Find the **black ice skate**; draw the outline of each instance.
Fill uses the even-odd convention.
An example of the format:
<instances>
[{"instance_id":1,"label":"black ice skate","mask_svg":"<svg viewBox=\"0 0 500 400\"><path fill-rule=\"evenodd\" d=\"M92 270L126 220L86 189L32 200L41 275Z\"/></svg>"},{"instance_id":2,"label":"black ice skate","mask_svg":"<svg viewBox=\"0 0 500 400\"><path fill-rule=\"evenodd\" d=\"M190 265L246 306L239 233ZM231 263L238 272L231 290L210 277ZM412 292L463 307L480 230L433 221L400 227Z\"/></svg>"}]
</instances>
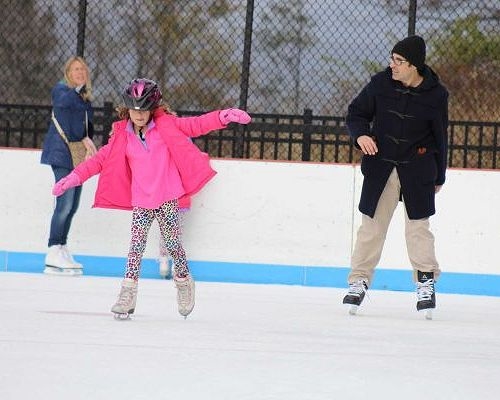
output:
<instances>
[{"instance_id":1,"label":"black ice skate","mask_svg":"<svg viewBox=\"0 0 500 400\"><path fill-rule=\"evenodd\" d=\"M425 312L426 319L432 319L432 310L436 307L436 303L434 283L434 272L425 272L417 271L416 293L417 295L417 303L416 305L417 311Z\"/></svg>"},{"instance_id":2,"label":"black ice skate","mask_svg":"<svg viewBox=\"0 0 500 400\"><path fill-rule=\"evenodd\" d=\"M347 304L350 305L349 314L354 315L356 314L358 308L361 304L364 298L368 288L367 284L365 280L360 279L355 282L349 284L349 288L348 292L343 299L343 304Z\"/></svg>"}]
</instances>

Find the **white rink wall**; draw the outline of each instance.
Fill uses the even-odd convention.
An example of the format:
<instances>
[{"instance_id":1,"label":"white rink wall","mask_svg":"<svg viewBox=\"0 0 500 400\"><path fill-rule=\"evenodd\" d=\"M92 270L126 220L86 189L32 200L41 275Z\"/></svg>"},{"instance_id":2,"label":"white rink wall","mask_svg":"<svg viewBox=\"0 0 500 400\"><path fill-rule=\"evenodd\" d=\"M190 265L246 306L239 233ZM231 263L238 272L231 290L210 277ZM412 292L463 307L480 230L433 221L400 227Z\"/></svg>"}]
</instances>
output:
<instances>
[{"instance_id":1,"label":"white rink wall","mask_svg":"<svg viewBox=\"0 0 500 400\"><path fill-rule=\"evenodd\" d=\"M347 268L360 218L357 206L362 180L359 166L315 163L301 163L216 159L211 162L219 174L193 200L193 206L186 219L184 241L188 259L208 262L317 267ZM500 171L476 170L448 170L446 183L437 197L437 214L431 218L431 226L436 238L437 256L443 271L471 274L500 274L500 268L495 251L500 242ZM51 192L53 177L50 167L39 163L40 150L4 149L0 150L1 185L0 208L0 252L45 254L50 220L54 202ZM129 242L130 212L91 208L98 177L94 177L84 184L80 207L75 217L68 244L74 254L105 257L126 257ZM404 239L403 207L400 203L392 222L379 268L394 270L409 270ZM154 223L144 258L157 258L158 229Z\"/></svg>"}]
</instances>

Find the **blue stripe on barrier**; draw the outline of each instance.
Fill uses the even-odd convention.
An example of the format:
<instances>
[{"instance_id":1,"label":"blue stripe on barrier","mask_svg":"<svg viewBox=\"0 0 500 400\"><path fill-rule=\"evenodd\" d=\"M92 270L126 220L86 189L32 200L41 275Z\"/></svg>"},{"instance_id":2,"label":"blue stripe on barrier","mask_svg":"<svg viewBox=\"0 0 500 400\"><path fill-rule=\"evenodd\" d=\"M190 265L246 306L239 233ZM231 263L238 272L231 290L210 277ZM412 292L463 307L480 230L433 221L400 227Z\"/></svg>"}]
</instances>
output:
<instances>
[{"instance_id":1,"label":"blue stripe on barrier","mask_svg":"<svg viewBox=\"0 0 500 400\"><path fill-rule=\"evenodd\" d=\"M193 261L188 264L197 281L218 282L266 284L279 284L345 288L347 284L348 267L326 267L240 263L201 261ZM441 293L500 296L500 275L445 272L441 274L436 290ZM44 254L0 251L0 270L12 272L18 272L41 273L44 268ZM122 257L82 256L74 257L84 265L84 275L97 276L122 277L125 269L126 259ZM377 267L371 289L399 291L413 291L412 270L396 270ZM153 259L143 259L141 270L141 278L160 279L157 262Z\"/></svg>"}]
</instances>

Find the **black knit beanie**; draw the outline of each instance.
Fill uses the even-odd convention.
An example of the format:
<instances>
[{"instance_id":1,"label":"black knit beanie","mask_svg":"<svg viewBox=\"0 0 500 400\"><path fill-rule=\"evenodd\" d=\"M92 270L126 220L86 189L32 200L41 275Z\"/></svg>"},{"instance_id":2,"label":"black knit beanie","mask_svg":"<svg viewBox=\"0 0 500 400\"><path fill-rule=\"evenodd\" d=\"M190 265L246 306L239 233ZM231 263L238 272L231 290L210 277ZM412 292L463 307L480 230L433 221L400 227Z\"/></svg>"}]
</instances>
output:
<instances>
[{"instance_id":1,"label":"black knit beanie","mask_svg":"<svg viewBox=\"0 0 500 400\"><path fill-rule=\"evenodd\" d=\"M426 55L426 47L424 39L422 37L415 35L406 38L400 41L396 44L392 50L392 53L396 53L402 56L418 69L423 69L424 67Z\"/></svg>"}]
</instances>

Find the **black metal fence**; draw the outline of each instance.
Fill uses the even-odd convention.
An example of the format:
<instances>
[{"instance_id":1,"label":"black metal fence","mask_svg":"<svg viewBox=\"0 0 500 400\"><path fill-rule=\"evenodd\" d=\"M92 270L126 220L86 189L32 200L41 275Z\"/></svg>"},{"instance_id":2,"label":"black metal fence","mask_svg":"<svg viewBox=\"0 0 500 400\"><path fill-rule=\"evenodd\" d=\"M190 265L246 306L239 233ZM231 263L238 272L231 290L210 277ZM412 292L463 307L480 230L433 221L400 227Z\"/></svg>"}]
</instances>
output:
<instances>
[{"instance_id":1,"label":"black metal fence","mask_svg":"<svg viewBox=\"0 0 500 400\"><path fill-rule=\"evenodd\" d=\"M228 158L245 158L269 160L311 161L322 162L347 163L359 162L361 153L356 151L344 125L344 117L314 116L311 109L306 109L302 115L266 114L252 114L253 122L247 126L231 125L226 129L193 139L198 147L213 157ZM449 131L449 167L500 169L500 122L451 121ZM51 106L0 105L0 147L40 148L50 119ZM111 124L116 119L111 102L95 109L95 142L99 146L107 142ZM196 115L196 112L179 112L179 115Z\"/></svg>"},{"instance_id":2,"label":"black metal fence","mask_svg":"<svg viewBox=\"0 0 500 400\"><path fill-rule=\"evenodd\" d=\"M428 44L428 62L440 75L450 92L450 118L455 120L500 122L500 2L496 0L326 0L142 0L0 0L0 84L1 102L11 104L50 104L50 89L62 76L61 69L66 59L76 54L84 56L91 68L96 106L102 106L105 102L118 103L121 88L132 78L144 76L158 81L164 89L168 103L176 110L206 110L239 105L252 113L299 114L308 107L318 115L344 115L348 103L374 72L387 66L388 55L395 42L412 32L425 36Z\"/></svg>"}]
</instances>

